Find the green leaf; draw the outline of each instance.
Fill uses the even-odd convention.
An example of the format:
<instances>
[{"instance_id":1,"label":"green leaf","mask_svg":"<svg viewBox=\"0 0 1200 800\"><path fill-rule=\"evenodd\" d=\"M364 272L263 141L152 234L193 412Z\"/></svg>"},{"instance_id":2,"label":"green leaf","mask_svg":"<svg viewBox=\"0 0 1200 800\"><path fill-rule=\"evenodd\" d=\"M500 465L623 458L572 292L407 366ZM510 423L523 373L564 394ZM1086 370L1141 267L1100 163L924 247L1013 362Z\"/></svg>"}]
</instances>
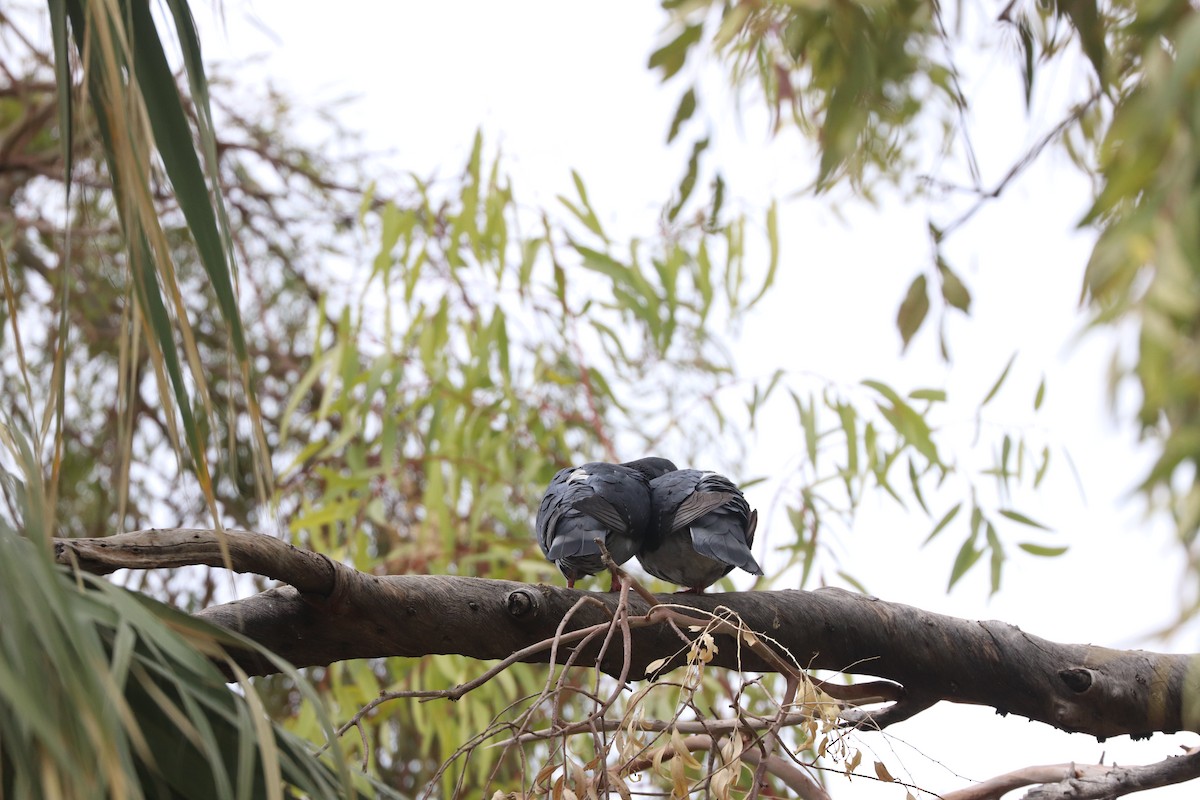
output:
<instances>
[{"instance_id":1,"label":"green leaf","mask_svg":"<svg viewBox=\"0 0 1200 800\"><path fill-rule=\"evenodd\" d=\"M947 590L951 590L958 581L982 556L983 552L975 547L975 537L973 536L964 541L956 557L951 573Z\"/></svg>"},{"instance_id":2,"label":"green leaf","mask_svg":"<svg viewBox=\"0 0 1200 800\"><path fill-rule=\"evenodd\" d=\"M922 544L922 547L934 539L939 533L943 531L956 516L959 512L962 506L962 502L959 502L949 509L949 510L938 522Z\"/></svg>"},{"instance_id":3,"label":"green leaf","mask_svg":"<svg viewBox=\"0 0 1200 800\"><path fill-rule=\"evenodd\" d=\"M587 228L607 243L608 239L604 232L598 217L590 203L583 180L577 171L571 170L571 176L581 203L579 207L562 196L558 196L559 201L569 209Z\"/></svg>"},{"instance_id":4,"label":"green leaf","mask_svg":"<svg viewBox=\"0 0 1200 800\"><path fill-rule=\"evenodd\" d=\"M941 282L941 291L943 298L947 304L965 313L969 313L971 301L971 296L969 291L958 276L940 256L937 260L937 266Z\"/></svg>"},{"instance_id":5,"label":"green leaf","mask_svg":"<svg viewBox=\"0 0 1200 800\"><path fill-rule=\"evenodd\" d=\"M1033 407L1035 411L1039 410L1044 400L1046 388L1046 380L1044 375L1043 375L1036 392Z\"/></svg>"},{"instance_id":6,"label":"green leaf","mask_svg":"<svg viewBox=\"0 0 1200 800\"><path fill-rule=\"evenodd\" d=\"M776 201L772 201L767 213L766 224L769 252L767 273L763 283L756 295L743 307L748 310L757 304L765 295L775 280L779 263L780 248L778 224L778 210Z\"/></svg>"},{"instance_id":7,"label":"green leaf","mask_svg":"<svg viewBox=\"0 0 1200 800\"><path fill-rule=\"evenodd\" d=\"M1035 75L1036 56L1032 32L1026 20L1022 17L1017 22L1017 27L1023 59L1022 64L1022 74L1026 112L1030 109L1032 91Z\"/></svg>"},{"instance_id":8,"label":"green leaf","mask_svg":"<svg viewBox=\"0 0 1200 800\"><path fill-rule=\"evenodd\" d=\"M694 113L697 105L696 98L696 94L694 88L689 88L687 92L682 97L671 123L667 139L668 143L672 142L676 137L683 123L690 119Z\"/></svg>"},{"instance_id":9,"label":"green leaf","mask_svg":"<svg viewBox=\"0 0 1200 800\"><path fill-rule=\"evenodd\" d=\"M694 143L691 155L689 159L687 170L678 187L678 195L676 201L668 211L667 216L668 221L674 221L693 192L698 175L700 157L709 144L709 139L705 138Z\"/></svg>"},{"instance_id":10,"label":"green leaf","mask_svg":"<svg viewBox=\"0 0 1200 800\"><path fill-rule=\"evenodd\" d=\"M712 183L712 197L711 206L707 222L709 230L716 230L720 224L720 214L724 201L725 183L722 175L718 172L715 176Z\"/></svg>"},{"instance_id":11,"label":"green leaf","mask_svg":"<svg viewBox=\"0 0 1200 800\"><path fill-rule=\"evenodd\" d=\"M920 486L920 477L918 474L912 458L908 458L908 471L910 480L910 484L914 495L923 511L929 516L930 513L923 497Z\"/></svg>"},{"instance_id":12,"label":"green leaf","mask_svg":"<svg viewBox=\"0 0 1200 800\"><path fill-rule=\"evenodd\" d=\"M874 390L891 402L894 407L905 404L897 392L885 383L871 379L864 379L861 384Z\"/></svg>"},{"instance_id":13,"label":"green leaf","mask_svg":"<svg viewBox=\"0 0 1200 800\"><path fill-rule=\"evenodd\" d=\"M807 407L798 396L793 393L793 397L797 408L804 436L809 463L816 467L818 451L818 438L816 428L815 404L811 395Z\"/></svg>"},{"instance_id":14,"label":"green leaf","mask_svg":"<svg viewBox=\"0 0 1200 800\"><path fill-rule=\"evenodd\" d=\"M926 316L929 309L929 301L927 291L927 280L925 274L920 274L913 280L901 305L897 317L897 326L902 338L905 350L912 338L920 327Z\"/></svg>"},{"instance_id":15,"label":"green leaf","mask_svg":"<svg viewBox=\"0 0 1200 800\"><path fill-rule=\"evenodd\" d=\"M1039 487L1048 469L1050 458L1050 451L1048 446L1044 446L1042 453L1042 461L1035 473L1033 485L1035 489Z\"/></svg>"},{"instance_id":16,"label":"green leaf","mask_svg":"<svg viewBox=\"0 0 1200 800\"><path fill-rule=\"evenodd\" d=\"M1000 375L986 395L980 405L981 408L987 405L995 396L1001 388L1009 373L1017 355L1015 351L1006 364Z\"/></svg>"},{"instance_id":17,"label":"green leaf","mask_svg":"<svg viewBox=\"0 0 1200 800\"><path fill-rule=\"evenodd\" d=\"M1000 588L1003 563L1006 557L1003 547L997 535L993 525L989 522L986 526L986 535L989 548L991 552L990 567L990 589L992 595L998 592Z\"/></svg>"},{"instance_id":18,"label":"green leaf","mask_svg":"<svg viewBox=\"0 0 1200 800\"><path fill-rule=\"evenodd\" d=\"M883 395L891 403L890 407L877 403L884 416L904 440L934 464L942 464L932 437L932 431L924 417L903 400L892 388L878 381L864 380L862 383Z\"/></svg>"},{"instance_id":19,"label":"green leaf","mask_svg":"<svg viewBox=\"0 0 1200 800\"><path fill-rule=\"evenodd\" d=\"M192 135L177 87L160 42L148 3L136 0L130 4L137 77L145 98L148 115L165 169L175 191L177 200L188 225L222 313L230 330L236 354L242 362L248 358L236 297L233 287L231 266L227 259L222 232L218 225L209 189L194 148L178 144L192 141Z\"/></svg>"},{"instance_id":20,"label":"green leaf","mask_svg":"<svg viewBox=\"0 0 1200 800\"><path fill-rule=\"evenodd\" d=\"M932 402L946 402L947 398L947 394L945 390L933 389L918 389L909 393L909 398L919 400L926 400Z\"/></svg>"},{"instance_id":21,"label":"green leaf","mask_svg":"<svg viewBox=\"0 0 1200 800\"><path fill-rule=\"evenodd\" d=\"M1036 556L1045 557L1055 557L1060 556L1067 552L1069 548L1066 546L1045 546L1026 542L1018 543L1018 547L1024 551Z\"/></svg>"},{"instance_id":22,"label":"green leaf","mask_svg":"<svg viewBox=\"0 0 1200 800\"><path fill-rule=\"evenodd\" d=\"M1087 56L1095 70L1097 78L1102 86L1108 83L1105 67L1108 50L1106 42L1106 25L1096 0L1065 0L1057 5L1058 12L1067 14L1078 33L1081 48Z\"/></svg>"},{"instance_id":23,"label":"green leaf","mask_svg":"<svg viewBox=\"0 0 1200 800\"><path fill-rule=\"evenodd\" d=\"M1052 532L1052 529L1012 509L999 509L999 513L1003 516L1018 523L1050 532Z\"/></svg>"},{"instance_id":24,"label":"green leaf","mask_svg":"<svg viewBox=\"0 0 1200 800\"><path fill-rule=\"evenodd\" d=\"M835 407L841 423L846 446L847 458L846 471L850 477L858 474L858 441L857 416L853 407L847 403L838 402Z\"/></svg>"},{"instance_id":25,"label":"green leaf","mask_svg":"<svg viewBox=\"0 0 1200 800\"><path fill-rule=\"evenodd\" d=\"M661 69L661 80L665 81L677 73L685 64L689 48L698 42L703 30L702 25L695 24L686 26L680 34L670 42L652 53L649 59L648 68L652 70Z\"/></svg>"}]
</instances>

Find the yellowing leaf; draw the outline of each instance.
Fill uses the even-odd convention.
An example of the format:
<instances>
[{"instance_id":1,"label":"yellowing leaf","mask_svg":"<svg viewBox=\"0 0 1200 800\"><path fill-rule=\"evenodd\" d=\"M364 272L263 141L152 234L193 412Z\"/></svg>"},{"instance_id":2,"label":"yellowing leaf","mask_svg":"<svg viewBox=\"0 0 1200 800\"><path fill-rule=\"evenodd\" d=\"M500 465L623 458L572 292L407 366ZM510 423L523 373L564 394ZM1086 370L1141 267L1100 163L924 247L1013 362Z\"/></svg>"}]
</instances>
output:
<instances>
[{"instance_id":1,"label":"yellowing leaf","mask_svg":"<svg viewBox=\"0 0 1200 800\"><path fill-rule=\"evenodd\" d=\"M677 758L671 761L672 799L678 798L682 799L688 797L689 782L687 778L684 763Z\"/></svg>"},{"instance_id":2,"label":"yellowing leaf","mask_svg":"<svg viewBox=\"0 0 1200 800\"><path fill-rule=\"evenodd\" d=\"M696 760L688 749L678 729L672 728L671 733L671 747L675 754L676 760L694 768L701 768L700 762Z\"/></svg>"}]
</instances>

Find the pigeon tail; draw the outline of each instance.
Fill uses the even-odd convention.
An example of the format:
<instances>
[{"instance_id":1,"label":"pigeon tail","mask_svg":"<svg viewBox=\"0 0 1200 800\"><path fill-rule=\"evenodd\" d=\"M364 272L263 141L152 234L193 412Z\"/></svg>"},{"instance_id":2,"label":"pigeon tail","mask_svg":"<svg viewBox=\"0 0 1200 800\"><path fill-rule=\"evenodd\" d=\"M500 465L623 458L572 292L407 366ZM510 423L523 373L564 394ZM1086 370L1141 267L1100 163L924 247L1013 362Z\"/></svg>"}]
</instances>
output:
<instances>
[{"instance_id":1,"label":"pigeon tail","mask_svg":"<svg viewBox=\"0 0 1200 800\"><path fill-rule=\"evenodd\" d=\"M763 571L742 539L741 531L724 526L718 528L693 524L690 529L692 544L696 551L700 554L755 575L762 575Z\"/></svg>"}]
</instances>

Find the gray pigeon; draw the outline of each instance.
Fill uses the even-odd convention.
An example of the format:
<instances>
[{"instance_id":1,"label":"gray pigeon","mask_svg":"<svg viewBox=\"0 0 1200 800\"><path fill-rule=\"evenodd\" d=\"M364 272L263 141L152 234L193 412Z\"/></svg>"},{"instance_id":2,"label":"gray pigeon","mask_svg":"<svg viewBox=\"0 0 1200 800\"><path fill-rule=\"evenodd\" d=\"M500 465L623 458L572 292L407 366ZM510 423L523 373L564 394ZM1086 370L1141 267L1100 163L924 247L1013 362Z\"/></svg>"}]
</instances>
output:
<instances>
[{"instance_id":1,"label":"gray pigeon","mask_svg":"<svg viewBox=\"0 0 1200 800\"><path fill-rule=\"evenodd\" d=\"M716 473L685 469L658 475L650 481L653 510L653 522L638 559L648 573L669 582L685 587L684 591L699 593L736 567L756 575L764 574L751 553L758 513L751 509L740 490L728 479Z\"/></svg>"},{"instance_id":2,"label":"gray pigeon","mask_svg":"<svg viewBox=\"0 0 1200 800\"><path fill-rule=\"evenodd\" d=\"M616 564L624 563L639 551L651 520L649 475L635 467L639 462L622 465L600 462L592 462L562 469L553 478L541 502L537 516L536 529L539 544L547 559L556 563L571 589L580 577L599 573L604 567L596 539L602 540ZM609 591L617 589L615 576Z\"/></svg>"}]
</instances>

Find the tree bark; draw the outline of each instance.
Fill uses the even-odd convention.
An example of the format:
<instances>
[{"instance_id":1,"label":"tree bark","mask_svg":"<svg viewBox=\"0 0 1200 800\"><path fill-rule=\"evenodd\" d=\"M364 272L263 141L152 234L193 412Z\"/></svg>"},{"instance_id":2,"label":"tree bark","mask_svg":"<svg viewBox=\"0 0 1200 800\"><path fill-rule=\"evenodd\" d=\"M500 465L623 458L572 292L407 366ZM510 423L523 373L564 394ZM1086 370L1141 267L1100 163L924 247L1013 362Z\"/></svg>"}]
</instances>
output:
<instances>
[{"instance_id":1,"label":"tree bark","mask_svg":"<svg viewBox=\"0 0 1200 800\"><path fill-rule=\"evenodd\" d=\"M869 718L872 725L888 725L941 701L980 704L1101 739L1123 734L1144 738L1155 732L1200 731L1200 657L1050 642L1002 622L963 620L838 589L791 590L699 595L662 595L659 601L693 617L729 610L778 652L784 647L801 667L873 676L896 682L904 689L902 699ZM438 575L373 576L261 534L199 530L152 530L98 539L55 539L57 561L94 573L200 564L254 573L291 583L241 600L204 609L197 616L244 635L300 667L322 665L346 659L455 653L479 659L502 659L523 648L554 637L565 616L574 609L563 633L609 622L618 602L618 595L504 581ZM679 627L665 622L632 628L629 677L642 680L648 665L665 658L669 668L683 663ZM774 671L777 667L731 636L718 634L714 665L752 672ZM268 660L247 650L234 656L250 674L265 675L277 671ZM620 674L626 658L618 636L598 665L610 675ZM575 654L578 665L596 664L598 643ZM629 613L633 618L651 612L648 602L631 595ZM530 661L549 661L549 648L526 657ZM560 646L559 661L575 651Z\"/></svg>"}]
</instances>

